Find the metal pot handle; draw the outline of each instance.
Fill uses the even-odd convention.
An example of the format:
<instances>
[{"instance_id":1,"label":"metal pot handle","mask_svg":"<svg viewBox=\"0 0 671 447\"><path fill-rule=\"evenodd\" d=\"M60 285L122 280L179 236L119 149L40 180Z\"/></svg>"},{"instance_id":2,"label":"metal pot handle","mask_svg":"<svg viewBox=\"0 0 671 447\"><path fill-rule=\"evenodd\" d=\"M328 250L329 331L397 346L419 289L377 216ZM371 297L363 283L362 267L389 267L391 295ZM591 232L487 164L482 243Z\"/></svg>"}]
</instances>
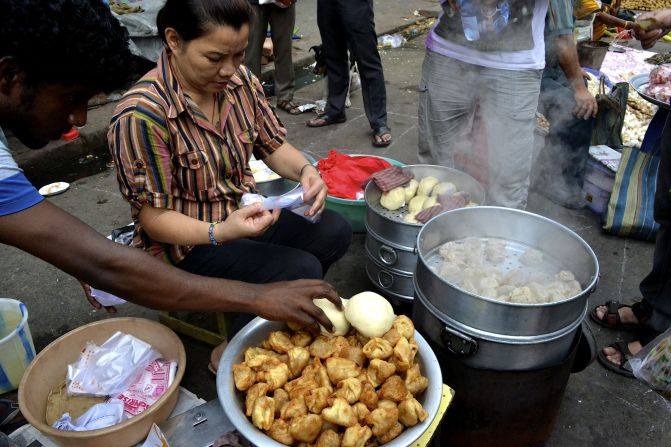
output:
<instances>
[{"instance_id":1,"label":"metal pot handle","mask_svg":"<svg viewBox=\"0 0 671 447\"><path fill-rule=\"evenodd\" d=\"M440 336L444 346L451 355L460 358L465 358L474 355L478 349L478 344L476 340L448 326L444 326L441 330Z\"/></svg>"},{"instance_id":2,"label":"metal pot handle","mask_svg":"<svg viewBox=\"0 0 671 447\"><path fill-rule=\"evenodd\" d=\"M398 260L398 256L394 248L390 247L386 245L382 245L378 251L379 257L384 264L391 266L395 264Z\"/></svg>"},{"instance_id":3,"label":"metal pot handle","mask_svg":"<svg viewBox=\"0 0 671 447\"><path fill-rule=\"evenodd\" d=\"M393 286L394 282L394 276L388 272L383 270L381 270L378 274L378 282L379 284L382 288L387 289Z\"/></svg>"}]
</instances>

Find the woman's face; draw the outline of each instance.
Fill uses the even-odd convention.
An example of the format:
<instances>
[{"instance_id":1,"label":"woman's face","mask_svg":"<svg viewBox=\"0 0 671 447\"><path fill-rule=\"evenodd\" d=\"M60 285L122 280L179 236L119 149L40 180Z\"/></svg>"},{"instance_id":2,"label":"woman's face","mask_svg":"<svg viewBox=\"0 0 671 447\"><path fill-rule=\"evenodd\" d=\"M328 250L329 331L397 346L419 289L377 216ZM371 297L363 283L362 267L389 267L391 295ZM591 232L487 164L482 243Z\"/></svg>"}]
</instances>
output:
<instances>
[{"instance_id":1,"label":"woman's face","mask_svg":"<svg viewBox=\"0 0 671 447\"><path fill-rule=\"evenodd\" d=\"M248 39L249 26L245 23L238 31L230 26L218 26L202 36L188 42L183 42L175 30L171 28L166 29L166 38L169 47L173 54L173 61L181 77L181 81L186 83L187 89L194 90L200 93L212 93L222 91L243 61Z\"/></svg>"}]
</instances>

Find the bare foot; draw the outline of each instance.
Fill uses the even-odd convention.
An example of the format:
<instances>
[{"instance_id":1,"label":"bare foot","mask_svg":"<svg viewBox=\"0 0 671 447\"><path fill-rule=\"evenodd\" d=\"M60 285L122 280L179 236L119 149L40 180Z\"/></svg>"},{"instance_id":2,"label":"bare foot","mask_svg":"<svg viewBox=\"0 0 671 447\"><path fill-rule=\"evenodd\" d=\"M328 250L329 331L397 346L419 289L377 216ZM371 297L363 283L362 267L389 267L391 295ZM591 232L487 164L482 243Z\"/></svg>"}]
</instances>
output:
<instances>
[{"instance_id":1,"label":"bare foot","mask_svg":"<svg viewBox=\"0 0 671 447\"><path fill-rule=\"evenodd\" d=\"M602 349L608 361L612 363L617 366L622 365L625 360L622 355L620 351L612 347L606 347ZM639 341L636 341L628 343L628 348L632 355L636 355L642 349L642 345Z\"/></svg>"},{"instance_id":2,"label":"bare foot","mask_svg":"<svg viewBox=\"0 0 671 447\"><path fill-rule=\"evenodd\" d=\"M211 353L210 360L210 364L214 371L217 371L222 356L224 351L227 346L227 340L214 348Z\"/></svg>"},{"instance_id":3,"label":"bare foot","mask_svg":"<svg viewBox=\"0 0 671 447\"><path fill-rule=\"evenodd\" d=\"M634 314L631 307L627 306L625 307L621 307L618 311L621 323L624 324L638 324L639 320L637 318ZM598 306L595 312L598 319L603 321L604 318L607 314L608 310L607 306Z\"/></svg>"}]
</instances>

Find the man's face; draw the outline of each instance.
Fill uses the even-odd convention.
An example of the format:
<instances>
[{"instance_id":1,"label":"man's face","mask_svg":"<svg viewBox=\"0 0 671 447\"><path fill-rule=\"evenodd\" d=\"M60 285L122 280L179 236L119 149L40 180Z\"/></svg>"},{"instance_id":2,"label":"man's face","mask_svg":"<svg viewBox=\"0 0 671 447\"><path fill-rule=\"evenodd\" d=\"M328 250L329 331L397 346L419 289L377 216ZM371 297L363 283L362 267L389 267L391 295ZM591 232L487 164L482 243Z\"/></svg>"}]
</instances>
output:
<instances>
[{"instance_id":1,"label":"man's face","mask_svg":"<svg viewBox=\"0 0 671 447\"><path fill-rule=\"evenodd\" d=\"M44 84L28 89L22 85L16 87L21 91L12 96L11 106L14 112L7 117L7 125L21 142L32 149L38 149L44 146L51 140L57 140L73 126L82 126L86 123L88 99L92 96L91 92L82 87L57 84Z\"/></svg>"}]
</instances>

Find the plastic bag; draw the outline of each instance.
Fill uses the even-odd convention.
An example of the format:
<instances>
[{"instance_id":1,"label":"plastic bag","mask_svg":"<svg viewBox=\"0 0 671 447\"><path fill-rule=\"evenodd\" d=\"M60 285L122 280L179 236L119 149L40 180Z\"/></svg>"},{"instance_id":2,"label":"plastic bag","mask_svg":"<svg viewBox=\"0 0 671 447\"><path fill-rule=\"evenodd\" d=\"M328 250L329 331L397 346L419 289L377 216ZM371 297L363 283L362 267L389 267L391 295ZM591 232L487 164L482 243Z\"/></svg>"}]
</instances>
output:
<instances>
[{"instance_id":1,"label":"plastic bag","mask_svg":"<svg viewBox=\"0 0 671 447\"><path fill-rule=\"evenodd\" d=\"M321 216L321 212L311 217L304 214L308 211L312 204L303 201L303 195L304 191L301 186L280 196L276 196L266 197L260 194L244 193L241 199L241 205L246 206L255 203L262 203L262 209L269 211L275 209L281 209L285 208L313 223L319 222Z\"/></svg>"},{"instance_id":2,"label":"plastic bag","mask_svg":"<svg viewBox=\"0 0 671 447\"><path fill-rule=\"evenodd\" d=\"M649 386L654 390L662 392L671 392L671 328L660 335L651 342L644 346L642 350L634 357L629 360L630 365L635 376Z\"/></svg>"},{"instance_id":3,"label":"plastic bag","mask_svg":"<svg viewBox=\"0 0 671 447\"><path fill-rule=\"evenodd\" d=\"M97 404L93 406L78 418L74 422L69 413L64 413L62 417L53 423L53 427L60 430L71 431L85 431L103 429L123 422L126 418L123 411L124 403L116 399L110 399L108 402Z\"/></svg>"},{"instance_id":4,"label":"plastic bag","mask_svg":"<svg viewBox=\"0 0 671 447\"><path fill-rule=\"evenodd\" d=\"M68 366L67 377L67 390L69 395L115 396L127 390L132 383L149 363L161 357L160 353L152 348L149 344L131 335L117 332L102 345L98 346L89 342L83 351L78 361Z\"/></svg>"}]
</instances>

